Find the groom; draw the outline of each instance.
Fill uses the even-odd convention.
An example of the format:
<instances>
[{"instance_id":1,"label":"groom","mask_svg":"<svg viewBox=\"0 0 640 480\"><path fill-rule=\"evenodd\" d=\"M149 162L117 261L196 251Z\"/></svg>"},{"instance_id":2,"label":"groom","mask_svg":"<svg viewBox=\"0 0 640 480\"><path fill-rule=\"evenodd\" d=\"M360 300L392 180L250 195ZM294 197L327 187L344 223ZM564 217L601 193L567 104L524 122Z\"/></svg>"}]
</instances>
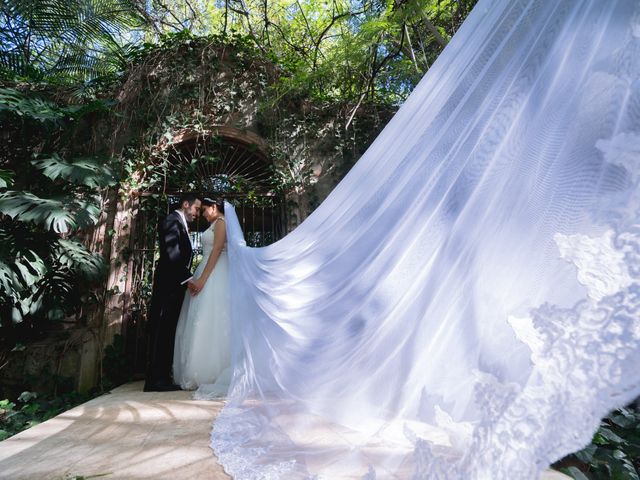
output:
<instances>
[{"instance_id":1,"label":"groom","mask_svg":"<svg viewBox=\"0 0 640 480\"><path fill-rule=\"evenodd\" d=\"M200 201L195 194L187 193L181 196L178 209L169 214L159 225L159 237L160 257L155 271L153 289L149 317L149 358L144 391L165 391L180 390L179 386L173 383L171 376L176 328L186 288L191 286L191 276L192 246L188 231L188 223L198 217L200 210Z\"/></svg>"}]
</instances>

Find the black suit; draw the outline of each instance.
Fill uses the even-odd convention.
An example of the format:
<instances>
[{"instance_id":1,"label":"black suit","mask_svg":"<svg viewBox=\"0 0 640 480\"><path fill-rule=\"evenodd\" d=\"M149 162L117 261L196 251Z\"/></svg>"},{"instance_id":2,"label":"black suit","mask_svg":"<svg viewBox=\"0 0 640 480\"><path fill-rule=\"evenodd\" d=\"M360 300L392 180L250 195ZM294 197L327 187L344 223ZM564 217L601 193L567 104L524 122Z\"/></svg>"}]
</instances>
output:
<instances>
[{"instance_id":1,"label":"black suit","mask_svg":"<svg viewBox=\"0 0 640 480\"><path fill-rule=\"evenodd\" d=\"M149 362L146 378L146 386L151 387L160 384L171 383L171 375L176 328L186 289L186 284L181 284L192 276L190 269L192 258L192 247L187 230L178 212L171 212L162 222L159 227L159 236L160 258L155 271L153 290L149 315L149 331L150 335L149 354Z\"/></svg>"}]
</instances>

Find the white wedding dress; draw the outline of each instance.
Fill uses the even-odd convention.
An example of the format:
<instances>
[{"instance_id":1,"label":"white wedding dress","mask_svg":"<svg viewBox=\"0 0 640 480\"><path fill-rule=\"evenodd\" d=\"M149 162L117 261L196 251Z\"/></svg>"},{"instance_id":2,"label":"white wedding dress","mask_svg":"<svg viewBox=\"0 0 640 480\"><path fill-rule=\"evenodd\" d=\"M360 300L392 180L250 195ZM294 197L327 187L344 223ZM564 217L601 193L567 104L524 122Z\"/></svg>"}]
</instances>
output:
<instances>
[{"instance_id":1,"label":"white wedding dress","mask_svg":"<svg viewBox=\"0 0 640 480\"><path fill-rule=\"evenodd\" d=\"M176 333L173 369L174 381L185 390L194 390L200 386L216 384L219 394L224 396L228 382L228 368L230 364L230 320L228 284L228 258L225 246L216 263L215 267L200 293L194 297L187 290L178 322ZM203 258L194 274L194 278L198 278L204 269L214 244L214 227L219 218L202 234Z\"/></svg>"}]
</instances>

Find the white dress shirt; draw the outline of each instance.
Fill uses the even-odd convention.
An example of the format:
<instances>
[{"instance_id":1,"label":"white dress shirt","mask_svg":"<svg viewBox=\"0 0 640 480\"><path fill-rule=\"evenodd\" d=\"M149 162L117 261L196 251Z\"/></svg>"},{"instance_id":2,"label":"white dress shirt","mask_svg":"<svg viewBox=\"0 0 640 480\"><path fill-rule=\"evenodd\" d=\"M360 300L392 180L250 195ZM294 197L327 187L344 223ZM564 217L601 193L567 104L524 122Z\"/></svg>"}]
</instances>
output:
<instances>
[{"instance_id":1,"label":"white dress shirt","mask_svg":"<svg viewBox=\"0 0 640 480\"><path fill-rule=\"evenodd\" d=\"M181 210L176 210L182 220L183 223L188 234L189 230L188 225L183 211ZM183 285L193 279L193 276L190 277L182 282L181 281L181 285ZM193 243L189 234L188 236L193 248Z\"/></svg>"}]
</instances>

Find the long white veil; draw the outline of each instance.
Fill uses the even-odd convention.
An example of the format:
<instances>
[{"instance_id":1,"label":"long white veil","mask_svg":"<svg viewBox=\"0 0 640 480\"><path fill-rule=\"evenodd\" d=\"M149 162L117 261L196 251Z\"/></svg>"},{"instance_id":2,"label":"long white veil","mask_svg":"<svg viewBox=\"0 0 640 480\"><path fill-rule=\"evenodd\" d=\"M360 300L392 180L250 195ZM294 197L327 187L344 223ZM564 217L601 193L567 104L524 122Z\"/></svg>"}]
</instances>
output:
<instances>
[{"instance_id":1,"label":"long white veil","mask_svg":"<svg viewBox=\"0 0 640 480\"><path fill-rule=\"evenodd\" d=\"M228 401L212 430L212 446L227 471L238 479L356 478L495 479L533 479L552 462L588 443L602 416L640 395L640 188L640 3L636 0L481 0L457 35L380 136L322 205L290 235L265 249L247 249L233 208L227 211L232 302L234 374Z\"/></svg>"}]
</instances>

